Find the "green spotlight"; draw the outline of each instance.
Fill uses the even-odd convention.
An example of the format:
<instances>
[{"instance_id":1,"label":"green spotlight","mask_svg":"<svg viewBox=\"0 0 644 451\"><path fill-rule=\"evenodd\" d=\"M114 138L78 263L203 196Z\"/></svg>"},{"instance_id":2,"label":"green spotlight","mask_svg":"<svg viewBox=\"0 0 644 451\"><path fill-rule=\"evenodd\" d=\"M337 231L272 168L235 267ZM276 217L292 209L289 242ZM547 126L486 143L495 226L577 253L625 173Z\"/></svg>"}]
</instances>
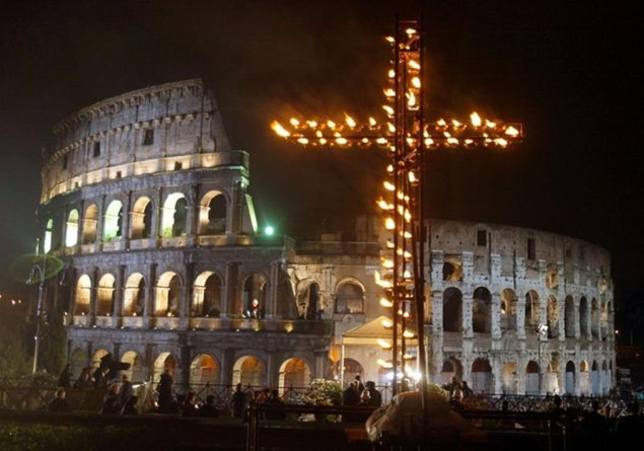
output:
<instances>
[{"instance_id":1,"label":"green spotlight","mask_svg":"<svg viewBox=\"0 0 644 451\"><path fill-rule=\"evenodd\" d=\"M273 227L269 225L270 226L266 226L264 230L265 235L269 236L273 236L275 231Z\"/></svg>"}]
</instances>

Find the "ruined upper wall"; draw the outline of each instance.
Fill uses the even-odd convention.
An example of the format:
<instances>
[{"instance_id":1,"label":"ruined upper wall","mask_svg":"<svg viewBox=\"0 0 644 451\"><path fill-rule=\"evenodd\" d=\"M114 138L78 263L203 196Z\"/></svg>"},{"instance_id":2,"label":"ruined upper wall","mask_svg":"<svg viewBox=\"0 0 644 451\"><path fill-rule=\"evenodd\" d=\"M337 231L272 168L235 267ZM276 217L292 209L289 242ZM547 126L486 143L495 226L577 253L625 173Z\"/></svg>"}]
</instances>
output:
<instances>
[{"instance_id":1,"label":"ruined upper wall","mask_svg":"<svg viewBox=\"0 0 644 451\"><path fill-rule=\"evenodd\" d=\"M148 87L104 100L82 109L61 121L53 129L53 146L46 151L42 177L43 188L41 201L46 202L57 195L66 193L87 185L113 179L165 171L198 167L211 167L219 161L211 155L215 152L229 151L230 147L214 97L209 93L200 79L193 79Z\"/></svg>"}]
</instances>

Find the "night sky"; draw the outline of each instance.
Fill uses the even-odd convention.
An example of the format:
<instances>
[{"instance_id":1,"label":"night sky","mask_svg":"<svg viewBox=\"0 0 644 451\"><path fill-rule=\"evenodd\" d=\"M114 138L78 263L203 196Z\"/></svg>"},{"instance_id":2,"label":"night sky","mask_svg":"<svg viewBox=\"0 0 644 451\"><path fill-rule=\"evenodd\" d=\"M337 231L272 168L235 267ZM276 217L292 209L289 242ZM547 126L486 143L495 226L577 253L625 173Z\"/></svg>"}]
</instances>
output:
<instances>
[{"instance_id":1,"label":"night sky","mask_svg":"<svg viewBox=\"0 0 644 451\"><path fill-rule=\"evenodd\" d=\"M251 185L261 222L274 224L278 231L300 237L312 237L323 228L341 228L349 217L372 210L376 182L381 179L384 157L379 151L312 152L275 140L267 126L271 119L297 113L306 115L328 111L342 117L343 110L362 118L381 108L381 88L390 55L382 37L392 32L394 13L413 15L422 8L427 30L427 100L431 117L456 115L466 119L470 111L525 123L527 141L512 152L439 151L429 157L428 209L434 217L514 224L566 234L602 245L612 253L617 305L643 305L642 260L644 245L642 125L641 23L644 15L625 2L467 1L463 2L283 1L24 2L4 4L0 23L0 290L10 287L6 268L17 255L34 249L34 215L40 188L40 149L54 123L71 112L98 100L149 85L201 76L214 89L233 147L251 152Z\"/></svg>"}]
</instances>

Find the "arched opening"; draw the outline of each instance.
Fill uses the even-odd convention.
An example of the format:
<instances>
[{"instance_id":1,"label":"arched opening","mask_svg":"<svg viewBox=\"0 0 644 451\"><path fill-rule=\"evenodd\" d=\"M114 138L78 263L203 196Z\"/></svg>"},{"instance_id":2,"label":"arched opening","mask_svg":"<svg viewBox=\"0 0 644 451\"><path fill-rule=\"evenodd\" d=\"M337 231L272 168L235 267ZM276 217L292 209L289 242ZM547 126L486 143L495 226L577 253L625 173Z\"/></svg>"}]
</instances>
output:
<instances>
[{"instance_id":1,"label":"arched opening","mask_svg":"<svg viewBox=\"0 0 644 451\"><path fill-rule=\"evenodd\" d=\"M219 384L219 379L220 367L218 362L215 358L208 354L198 354L192 361L190 367L190 384L193 390L201 390L205 384L214 385Z\"/></svg>"},{"instance_id":2,"label":"arched opening","mask_svg":"<svg viewBox=\"0 0 644 451\"><path fill-rule=\"evenodd\" d=\"M95 369L100 367L102 362L102 359L111 353L108 350L104 349L99 349L95 351L93 355L90 363L92 368Z\"/></svg>"},{"instance_id":3,"label":"arched opening","mask_svg":"<svg viewBox=\"0 0 644 451\"><path fill-rule=\"evenodd\" d=\"M240 383L245 386L249 385L252 386L261 386L265 385L266 372L264 363L255 356L243 356L236 361L233 367L233 385Z\"/></svg>"},{"instance_id":4,"label":"arched opening","mask_svg":"<svg viewBox=\"0 0 644 451\"><path fill-rule=\"evenodd\" d=\"M610 373L608 365L606 361L603 361L602 364L601 381L603 382L601 383L602 389L602 394L607 394L612 386L611 373Z\"/></svg>"},{"instance_id":5,"label":"arched opening","mask_svg":"<svg viewBox=\"0 0 644 451\"><path fill-rule=\"evenodd\" d=\"M608 336L608 303L603 299L601 303L600 320L600 331L601 335L600 336L602 341L606 340Z\"/></svg>"},{"instance_id":6,"label":"arched opening","mask_svg":"<svg viewBox=\"0 0 644 451\"><path fill-rule=\"evenodd\" d=\"M508 362L503 366L501 378L502 386L502 392L505 394L517 394L517 386L518 382L517 373L517 364L514 362Z\"/></svg>"},{"instance_id":7,"label":"arched opening","mask_svg":"<svg viewBox=\"0 0 644 451\"><path fill-rule=\"evenodd\" d=\"M198 275L194 282L193 293L193 299L191 311L191 316L198 317L219 317L221 312L222 284L221 280L218 275L211 271L205 271Z\"/></svg>"},{"instance_id":8,"label":"arched opening","mask_svg":"<svg viewBox=\"0 0 644 451\"><path fill-rule=\"evenodd\" d=\"M573 361L568 361L566 365L565 372L565 394L575 395L575 365Z\"/></svg>"},{"instance_id":9,"label":"arched opening","mask_svg":"<svg viewBox=\"0 0 644 451\"><path fill-rule=\"evenodd\" d=\"M572 296L568 295L565 299L565 313L564 311L565 319L565 334L566 338L575 338L575 310L574 301Z\"/></svg>"},{"instance_id":10,"label":"arched opening","mask_svg":"<svg viewBox=\"0 0 644 451\"><path fill-rule=\"evenodd\" d=\"M146 239L151 238L152 232L152 223L153 205L149 197L144 196L138 198L133 205L131 216L131 235L132 239Z\"/></svg>"},{"instance_id":11,"label":"arched opening","mask_svg":"<svg viewBox=\"0 0 644 451\"><path fill-rule=\"evenodd\" d=\"M534 361L529 361L526 368L526 395L539 395L540 391L540 371L539 364Z\"/></svg>"},{"instance_id":12,"label":"arched opening","mask_svg":"<svg viewBox=\"0 0 644 451\"><path fill-rule=\"evenodd\" d=\"M317 318L320 307L319 285L315 282L307 282L299 292L297 298L298 318L312 320Z\"/></svg>"},{"instance_id":13,"label":"arched opening","mask_svg":"<svg viewBox=\"0 0 644 451\"><path fill-rule=\"evenodd\" d=\"M457 359L453 358L449 358L443 362L441 370L441 377L444 384L449 384L453 381L454 377L458 383L462 383L462 378L463 370L461 362Z\"/></svg>"},{"instance_id":14,"label":"arched opening","mask_svg":"<svg viewBox=\"0 0 644 451\"><path fill-rule=\"evenodd\" d=\"M199 234L206 235L213 235L225 233L226 229L227 209L227 204L225 196L220 191L212 191L204 195L200 202L199 225Z\"/></svg>"},{"instance_id":15,"label":"arched opening","mask_svg":"<svg viewBox=\"0 0 644 451\"><path fill-rule=\"evenodd\" d=\"M364 375L364 370L362 365L356 360L352 358L346 358L345 356L344 363L343 382L343 386L347 387L355 378L358 374L362 378ZM341 377L340 365L342 364L342 360L340 360L334 365L335 369L335 377L338 381Z\"/></svg>"},{"instance_id":16,"label":"arched opening","mask_svg":"<svg viewBox=\"0 0 644 451\"><path fill-rule=\"evenodd\" d=\"M596 360L592 362L590 378L591 380L591 395L597 396L601 394L601 385L599 368Z\"/></svg>"},{"instance_id":17,"label":"arched opening","mask_svg":"<svg viewBox=\"0 0 644 451\"><path fill-rule=\"evenodd\" d=\"M123 304L123 310L122 312L123 316L140 316L143 314L145 294L145 281L143 275L139 273L133 273L128 278L125 285Z\"/></svg>"},{"instance_id":18,"label":"arched opening","mask_svg":"<svg viewBox=\"0 0 644 451\"><path fill-rule=\"evenodd\" d=\"M92 286L91 278L86 274L84 274L79 277L76 286L74 308L74 315L86 315L90 313L91 294Z\"/></svg>"},{"instance_id":19,"label":"arched opening","mask_svg":"<svg viewBox=\"0 0 644 451\"><path fill-rule=\"evenodd\" d=\"M558 336L559 318L557 299L551 295L548 297L547 310L548 338L557 338Z\"/></svg>"},{"instance_id":20,"label":"arched opening","mask_svg":"<svg viewBox=\"0 0 644 451\"><path fill-rule=\"evenodd\" d=\"M504 289L501 294L501 298L502 302L501 307L501 325L502 331L516 331L516 320L517 298L513 289Z\"/></svg>"},{"instance_id":21,"label":"arched opening","mask_svg":"<svg viewBox=\"0 0 644 451\"><path fill-rule=\"evenodd\" d=\"M525 306L525 321L526 331L536 331L539 324L539 299L538 295L534 290L530 290L526 295Z\"/></svg>"},{"instance_id":22,"label":"arched opening","mask_svg":"<svg viewBox=\"0 0 644 451\"><path fill-rule=\"evenodd\" d=\"M268 282L266 277L260 273L253 273L245 279L243 287L242 300L243 309L241 314L246 318L255 318L260 319L264 317L264 312Z\"/></svg>"},{"instance_id":23,"label":"arched opening","mask_svg":"<svg viewBox=\"0 0 644 451\"><path fill-rule=\"evenodd\" d=\"M579 312L580 318L580 329L582 337L589 337L589 326L588 322L589 316L588 303L585 297L582 297L580 300Z\"/></svg>"},{"instance_id":24,"label":"arched opening","mask_svg":"<svg viewBox=\"0 0 644 451\"><path fill-rule=\"evenodd\" d=\"M159 355L155 361L154 366L154 377L153 375L154 382L159 382L162 374L167 370L170 376L174 379L177 366L177 361L171 353L167 352L164 352Z\"/></svg>"},{"instance_id":25,"label":"arched opening","mask_svg":"<svg viewBox=\"0 0 644 451\"><path fill-rule=\"evenodd\" d=\"M121 201L117 200L112 200L109 204L105 213L104 219L103 238L104 242L108 242L122 237L122 227L123 205Z\"/></svg>"},{"instance_id":26,"label":"arched opening","mask_svg":"<svg viewBox=\"0 0 644 451\"><path fill-rule=\"evenodd\" d=\"M43 240L43 251L45 254L51 251L53 245L52 240L53 240L54 224L53 220L51 218L47 220L44 233Z\"/></svg>"},{"instance_id":27,"label":"arched opening","mask_svg":"<svg viewBox=\"0 0 644 451\"><path fill-rule=\"evenodd\" d=\"M187 216L187 200L183 194L178 192L176 192L169 195L165 201L162 210L161 235L165 238L178 237L186 234Z\"/></svg>"},{"instance_id":28,"label":"arched opening","mask_svg":"<svg viewBox=\"0 0 644 451\"><path fill-rule=\"evenodd\" d=\"M116 278L111 274L107 273L102 276L98 283L97 298L97 305L96 314L99 316L110 316L113 310L115 291L115 286Z\"/></svg>"},{"instance_id":29,"label":"arched opening","mask_svg":"<svg viewBox=\"0 0 644 451\"><path fill-rule=\"evenodd\" d=\"M83 221L82 240L82 244L90 244L95 242L97 237L98 209L97 204L91 204L86 208L84 217Z\"/></svg>"},{"instance_id":30,"label":"arched opening","mask_svg":"<svg viewBox=\"0 0 644 451\"><path fill-rule=\"evenodd\" d=\"M179 312L182 286L181 280L177 274L171 271L167 271L159 277L156 289L154 316L178 316Z\"/></svg>"},{"instance_id":31,"label":"arched opening","mask_svg":"<svg viewBox=\"0 0 644 451\"><path fill-rule=\"evenodd\" d=\"M599 339L599 323L600 315L598 302L594 297L591 302L591 331L593 339Z\"/></svg>"},{"instance_id":32,"label":"arched opening","mask_svg":"<svg viewBox=\"0 0 644 451\"><path fill-rule=\"evenodd\" d=\"M462 329L462 294L460 290L450 287L443 292L443 330L447 332L460 332Z\"/></svg>"},{"instance_id":33,"label":"arched opening","mask_svg":"<svg viewBox=\"0 0 644 451\"><path fill-rule=\"evenodd\" d=\"M279 372L279 387L281 392L292 387L299 388L307 387L309 385L311 372L309 366L303 360L296 358L291 358L282 363Z\"/></svg>"},{"instance_id":34,"label":"arched opening","mask_svg":"<svg viewBox=\"0 0 644 451\"><path fill-rule=\"evenodd\" d=\"M336 289L335 302L335 312L341 314L360 314L364 313L365 291L361 284L354 281L346 281L340 283Z\"/></svg>"},{"instance_id":35,"label":"arched opening","mask_svg":"<svg viewBox=\"0 0 644 451\"><path fill-rule=\"evenodd\" d=\"M491 296L490 291L483 287L479 287L473 292L472 319L472 325L474 333L485 333L489 334L491 330Z\"/></svg>"},{"instance_id":36,"label":"arched opening","mask_svg":"<svg viewBox=\"0 0 644 451\"><path fill-rule=\"evenodd\" d=\"M123 370L122 373L126 375L131 382L139 383L145 381L144 367L143 362L139 354L134 351L128 351L123 354L121 358L121 362L129 364L130 366L127 370Z\"/></svg>"},{"instance_id":37,"label":"arched opening","mask_svg":"<svg viewBox=\"0 0 644 451\"><path fill-rule=\"evenodd\" d=\"M462 281L463 274L462 269L462 265L460 259L452 257L447 257L443 265L442 271L443 275L443 280L448 281L455 282Z\"/></svg>"},{"instance_id":38,"label":"arched opening","mask_svg":"<svg viewBox=\"0 0 644 451\"><path fill-rule=\"evenodd\" d=\"M488 360L486 359L478 358L473 362L471 375L472 381L472 389L474 393L492 393L492 370Z\"/></svg>"},{"instance_id":39,"label":"arched opening","mask_svg":"<svg viewBox=\"0 0 644 451\"><path fill-rule=\"evenodd\" d=\"M590 394L591 390L590 383L590 376L589 367L588 363L583 359L580 363L579 379L580 392L583 394Z\"/></svg>"},{"instance_id":40,"label":"arched opening","mask_svg":"<svg viewBox=\"0 0 644 451\"><path fill-rule=\"evenodd\" d=\"M69 213L66 224L65 245L67 247L72 247L77 245L78 243L79 218L79 213L77 209L72 209Z\"/></svg>"},{"instance_id":41,"label":"arched opening","mask_svg":"<svg viewBox=\"0 0 644 451\"><path fill-rule=\"evenodd\" d=\"M77 348L72 351L70 359L70 367L72 378L72 382L77 380L80 375L87 364L87 355L86 351L80 348Z\"/></svg>"}]
</instances>

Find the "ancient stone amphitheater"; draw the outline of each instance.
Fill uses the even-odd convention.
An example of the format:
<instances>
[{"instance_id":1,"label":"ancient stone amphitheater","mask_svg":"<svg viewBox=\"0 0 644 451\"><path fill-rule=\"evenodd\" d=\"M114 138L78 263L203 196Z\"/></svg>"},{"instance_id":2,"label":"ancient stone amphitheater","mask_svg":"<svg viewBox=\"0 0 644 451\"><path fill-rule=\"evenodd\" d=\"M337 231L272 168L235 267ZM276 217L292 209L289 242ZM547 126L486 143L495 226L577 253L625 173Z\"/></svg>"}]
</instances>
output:
<instances>
[{"instance_id":1,"label":"ancient stone amphitheater","mask_svg":"<svg viewBox=\"0 0 644 451\"><path fill-rule=\"evenodd\" d=\"M131 364L129 375L135 380L156 379L167 368L180 386L237 383L278 387L303 386L316 377L352 378L356 373L385 385L391 376L375 362L389 355L374 343L382 336L380 294L372 276L380 263L380 230L377 218L356 218L356 234L349 240L336 233L323 234L318 242L262 233L250 194L249 153L231 148L215 101L200 79L149 87L104 100L78 111L55 126L42 171L42 194L38 214L40 229L39 249L63 259L65 269L48 283L48 306L57 305L66 312L70 360L76 373L86 364L94 364L107 353ZM601 394L612 388L614 379L613 300L609 254L597 246L565 236L510 226L431 220L427 326L432 380L441 382L463 377L478 392L532 394L556 393Z\"/></svg>"}]
</instances>

